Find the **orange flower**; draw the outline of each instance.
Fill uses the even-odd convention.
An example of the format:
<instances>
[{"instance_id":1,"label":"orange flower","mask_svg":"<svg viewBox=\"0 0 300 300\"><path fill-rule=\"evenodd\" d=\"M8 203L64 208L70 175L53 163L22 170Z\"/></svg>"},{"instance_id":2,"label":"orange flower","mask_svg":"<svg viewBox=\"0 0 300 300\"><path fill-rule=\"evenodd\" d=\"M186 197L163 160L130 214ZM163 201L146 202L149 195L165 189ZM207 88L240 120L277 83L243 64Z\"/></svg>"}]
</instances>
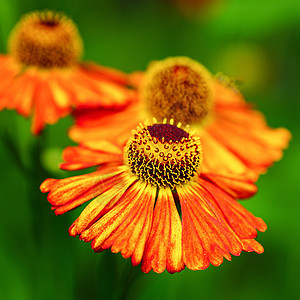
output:
<instances>
[{"instance_id":1,"label":"orange flower","mask_svg":"<svg viewBox=\"0 0 300 300\"><path fill-rule=\"evenodd\" d=\"M222 182L217 175L200 172L202 164L202 153L200 139L192 135L187 128L181 129L179 123L176 127L171 119L170 123L141 125L133 132L124 149L105 141L94 143L92 148L82 146L66 148L64 154L65 163L60 167L67 170L76 170L101 165L95 172L59 180L47 179L41 184L41 191L49 193L47 198L58 216L92 199L69 229L70 236L77 236L86 242L92 241L91 245L96 253L110 248L113 253L120 252L125 259L130 257L134 266L141 263L142 271L147 273L152 269L159 274L166 269L169 273L179 272L187 266L191 270L204 270L210 265L219 266L225 258L231 261L231 255L240 255L241 251L263 253L263 247L254 239L257 235L256 230L265 231L266 226L263 220L254 216L244 208L232 197L222 189ZM230 189L238 196L241 191L244 196L247 189L249 196L257 189L252 183L241 183L234 178L223 179L231 182ZM220 187L213 182L216 177L216 182L221 182Z\"/></svg>"},{"instance_id":2,"label":"orange flower","mask_svg":"<svg viewBox=\"0 0 300 300\"><path fill-rule=\"evenodd\" d=\"M33 12L23 17L15 27L11 33L8 45L9 55L0 55L0 108L16 109L21 114L27 117L33 114L32 132L37 135L46 124L53 124L60 118L68 114L72 107L84 106L87 102L91 105L97 106L114 107L125 105L133 96L133 92L127 89L127 76L121 72L91 63L78 63L83 49L82 41L75 24L65 16L51 11Z\"/></svg>"},{"instance_id":3,"label":"orange flower","mask_svg":"<svg viewBox=\"0 0 300 300\"><path fill-rule=\"evenodd\" d=\"M204 158L203 169L207 174L223 174L233 176L242 176L246 180L255 181L260 173L264 172L273 162L282 159L282 149L287 147L290 136L289 131L283 128L273 129L268 127L262 114L252 109L250 105L246 103L241 94L230 82L226 77L215 78L200 64L186 57L175 57L151 63L146 73L136 73L132 75L132 82L139 87L140 98L123 109L117 112L109 110L101 111L87 109L75 111L76 124L69 132L72 139L85 145L104 139L110 140L120 145L127 141L129 129L135 128L141 121L154 117L161 121L163 117L174 118L176 122L181 122L185 125L189 124L196 134L201 137Z\"/></svg>"}]
</instances>

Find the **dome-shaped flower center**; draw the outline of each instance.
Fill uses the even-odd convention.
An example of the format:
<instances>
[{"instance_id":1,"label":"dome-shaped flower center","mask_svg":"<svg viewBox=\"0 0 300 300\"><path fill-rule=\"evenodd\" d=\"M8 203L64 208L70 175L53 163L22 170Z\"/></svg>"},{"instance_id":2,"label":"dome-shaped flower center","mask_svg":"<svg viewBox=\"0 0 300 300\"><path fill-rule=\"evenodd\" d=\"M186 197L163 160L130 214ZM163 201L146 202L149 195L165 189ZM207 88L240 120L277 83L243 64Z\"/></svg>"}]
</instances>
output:
<instances>
[{"instance_id":1,"label":"dome-shaped flower center","mask_svg":"<svg viewBox=\"0 0 300 300\"><path fill-rule=\"evenodd\" d=\"M165 118L171 119L172 117L177 122L181 122L185 125L189 124L200 123L206 118L212 106L212 100L213 96L212 89L212 77L208 71L200 64L186 57L175 57L152 63L147 70L144 83L142 87L142 96L151 115L161 121Z\"/></svg>"},{"instance_id":2,"label":"dome-shaped flower center","mask_svg":"<svg viewBox=\"0 0 300 300\"><path fill-rule=\"evenodd\" d=\"M20 62L26 65L33 65L42 68L59 68L68 67L76 63L81 55L82 51L82 41L80 37L76 25L69 19L61 14L50 11L43 12L34 12L24 16L14 28L10 36L8 47L11 54Z\"/></svg>"},{"instance_id":3,"label":"dome-shaped flower center","mask_svg":"<svg viewBox=\"0 0 300 300\"><path fill-rule=\"evenodd\" d=\"M175 185L180 185L192 179L199 171L202 160L202 151L199 137L194 137L185 130L179 128L180 125L176 126L171 124L154 124L140 127L139 126L127 143L124 153L125 164L128 165L132 172L142 180L156 186L169 186L173 189Z\"/></svg>"}]
</instances>

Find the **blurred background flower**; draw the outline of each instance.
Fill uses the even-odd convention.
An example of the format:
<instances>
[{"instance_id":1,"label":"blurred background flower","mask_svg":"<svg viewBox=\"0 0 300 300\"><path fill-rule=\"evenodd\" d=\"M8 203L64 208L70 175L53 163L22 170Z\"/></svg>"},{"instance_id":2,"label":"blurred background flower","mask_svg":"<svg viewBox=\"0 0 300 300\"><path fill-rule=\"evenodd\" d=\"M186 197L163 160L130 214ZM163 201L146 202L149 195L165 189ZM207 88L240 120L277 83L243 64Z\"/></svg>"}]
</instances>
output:
<instances>
[{"instance_id":1,"label":"blurred background flower","mask_svg":"<svg viewBox=\"0 0 300 300\"><path fill-rule=\"evenodd\" d=\"M254 198L242 204L256 215L262 216L269 228L259 239L266 249L263 255L245 254L231 262L225 262L221 267L195 272L187 270L173 276L167 273L142 275L126 291L128 299L171 299L208 297L212 299L270 299L297 298L298 289L297 278L300 265L298 256L299 242L297 238L299 230L297 209L299 190L297 171L299 164L299 103L300 3L295 0L243 0L222 0L214 13L202 13L198 16L183 14L172 1L149 0L137 1L111 0L91 1L29 0L2 0L0 4L0 53L6 53L6 41L10 31L22 14L38 9L53 9L64 12L74 20L80 30L85 46L84 60L89 60L127 72L146 69L149 61L162 59L168 56L185 55L202 63L214 73L223 72L243 82L240 87L247 100L254 103L266 115L270 127L284 126L292 131L293 139L282 160L269 170L267 175L261 176L258 182L259 192ZM64 171L56 171L51 166L58 163L57 152L69 145L75 145L67 138L67 130L73 121L70 116L62 119L56 124L46 129L46 137L42 142L42 161L33 153L37 146L30 134L30 122L12 111L1 111L0 116L0 133L6 132L14 136L22 165L35 171L35 176L25 176L4 138L0 141L1 192L0 261L2 269L0 275L1 297L5 299L78 299L112 298L116 285L122 293L122 284L127 287L135 274L127 273L132 269L130 262L108 252L96 254L91 251L90 246L68 237L68 224L75 220L77 212L62 216L54 216L46 199L37 189L48 171L56 177L66 177Z\"/></svg>"},{"instance_id":2,"label":"blurred background flower","mask_svg":"<svg viewBox=\"0 0 300 300\"><path fill-rule=\"evenodd\" d=\"M62 13L49 10L31 12L23 16L13 29L8 40L8 55L0 55L0 76L1 80L0 93L0 108L16 109L18 113L26 117L33 116L32 127L33 134L39 134L46 124L55 124L59 118L67 115L73 107L84 106L88 100L94 107L101 106L118 107L127 103L133 96L132 91L126 89L127 81L126 75L116 70L101 67L91 63L80 63L79 59L83 50L82 42L76 26L73 22Z\"/></svg>"}]
</instances>

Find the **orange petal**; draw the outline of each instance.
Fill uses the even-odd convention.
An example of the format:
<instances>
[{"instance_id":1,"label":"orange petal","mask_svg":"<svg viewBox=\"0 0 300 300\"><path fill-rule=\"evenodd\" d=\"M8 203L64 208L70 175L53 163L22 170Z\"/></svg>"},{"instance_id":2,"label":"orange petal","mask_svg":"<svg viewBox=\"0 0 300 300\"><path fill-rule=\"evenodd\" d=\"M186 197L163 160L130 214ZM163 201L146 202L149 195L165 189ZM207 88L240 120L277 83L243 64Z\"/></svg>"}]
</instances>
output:
<instances>
[{"instance_id":1,"label":"orange petal","mask_svg":"<svg viewBox=\"0 0 300 300\"><path fill-rule=\"evenodd\" d=\"M212 136L208 131L204 131L204 132L200 134L203 153L203 164L202 169L203 173L224 174L236 174L243 178L244 176L245 182L249 180L253 181L257 180L257 176L255 172L251 170L233 153L229 150L219 141Z\"/></svg>"},{"instance_id":2,"label":"orange petal","mask_svg":"<svg viewBox=\"0 0 300 300\"><path fill-rule=\"evenodd\" d=\"M259 254L263 253L264 251L264 249L262 245L255 240L253 239L245 239L241 240L243 247L243 251L249 252L253 252L253 251Z\"/></svg>"},{"instance_id":3,"label":"orange petal","mask_svg":"<svg viewBox=\"0 0 300 300\"><path fill-rule=\"evenodd\" d=\"M224 227L228 231L235 236L239 241L242 246L242 250L249 252L255 251L259 254L263 252L263 248L258 242L253 239L245 239L241 237L238 237L229 224L226 216L222 210L219 203L219 199L217 194L208 192L204 187L206 183L202 183L202 186L199 182L195 182L188 187L195 193L197 199L203 199L208 206L204 206L207 210L213 214ZM231 254L237 255L240 253L238 252ZM252 229L249 233L249 237L251 235ZM253 235L257 235L255 230Z\"/></svg>"},{"instance_id":4,"label":"orange petal","mask_svg":"<svg viewBox=\"0 0 300 300\"><path fill-rule=\"evenodd\" d=\"M114 184L111 188L106 190L103 194L100 195L87 205L80 215L75 221L69 229L69 233L72 237L80 234L94 223L114 206L123 195L128 188L134 181L136 179L128 178L122 174L120 174L120 180Z\"/></svg>"},{"instance_id":5,"label":"orange petal","mask_svg":"<svg viewBox=\"0 0 300 300\"><path fill-rule=\"evenodd\" d=\"M68 147L64 150L63 154L63 158L66 162L61 164L60 167L65 170L77 170L91 167L106 163L118 162L122 162L122 154L117 154L119 155L109 153L110 148L106 149L109 151L99 151L80 146L76 147ZM113 150L115 148L112 146Z\"/></svg>"},{"instance_id":6,"label":"orange petal","mask_svg":"<svg viewBox=\"0 0 300 300\"><path fill-rule=\"evenodd\" d=\"M53 179L48 179L43 182L40 187L42 192L49 192L48 197L48 201L52 204L56 214L62 214L72 209L101 194L115 184L120 181L120 173L124 170L116 168L114 173L109 173L105 174L105 169L95 172L83 175L76 176L59 180Z\"/></svg>"},{"instance_id":7,"label":"orange petal","mask_svg":"<svg viewBox=\"0 0 300 300\"><path fill-rule=\"evenodd\" d=\"M56 77L56 81L57 87L54 86L54 93L56 93L60 91L65 91L66 94L69 98L70 104L72 104L72 106L76 106L76 104L83 101L88 101L89 97L94 95L94 93L90 91L75 84L72 80L72 73L68 74L62 73L55 74L57 75Z\"/></svg>"},{"instance_id":8,"label":"orange petal","mask_svg":"<svg viewBox=\"0 0 300 300\"><path fill-rule=\"evenodd\" d=\"M212 135L238 157L250 168L254 169L259 173L265 171L267 167L271 165L274 161L279 160L282 156L282 150L286 148L291 137L289 131L283 128L273 129L268 126L264 116L259 112L252 109L250 105L241 103L234 106L228 105L216 105L215 110L215 120L207 129L210 133Z\"/></svg>"},{"instance_id":9,"label":"orange petal","mask_svg":"<svg viewBox=\"0 0 300 300\"><path fill-rule=\"evenodd\" d=\"M57 106L53 95L49 85L45 78L41 78L37 83L36 88L34 94L34 101L35 105L34 110L34 115L32 127L32 133L37 134L44 128L45 124L52 124L56 122L61 117L66 115L70 110L70 108L61 108Z\"/></svg>"},{"instance_id":10,"label":"orange petal","mask_svg":"<svg viewBox=\"0 0 300 300\"><path fill-rule=\"evenodd\" d=\"M93 143L101 140L109 140L118 145L123 146L131 135L131 130L136 128L140 121L144 121L145 117L144 109L142 107L142 102L134 103L123 110L118 111L112 110L78 110L74 113L76 121L76 125L71 128L69 132L70 138L77 142L84 144L88 142L90 147Z\"/></svg>"},{"instance_id":11,"label":"orange petal","mask_svg":"<svg viewBox=\"0 0 300 300\"><path fill-rule=\"evenodd\" d=\"M242 161L251 168L255 168L258 172L262 172L276 160L280 159L282 154L281 150L272 147L258 139L259 135L255 133L251 133L250 129L246 128L241 132L242 125L237 126L233 126L229 123L222 120L214 123L214 125L209 128L209 132L221 143L233 153Z\"/></svg>"},{"instance_id":12,"label":"orange petal","mask_svg":"<svg viewBox=\"0 0 300 300\"><path fill-rule=\"evenodd\" d=\"M111 72L104 72L102 68L95 67L95 68L90 65L86 68L83 68L82 65L77 67L74 71L72 78L73 83L82 89L88 91L85 97L76 97L76 107L110 107L114 108L126 105L133 100L136 96L136 92L127 88L124 84L117 81L112 80Z\"/></svg>"},{"instance_id":13,"label":"orange petal","mask_svg":"<svg viewBox=\"0 0 300 300\"><path fill-rule=\"evenodd\" d=\"M223 261L223 257L229 260L231 259L230 254L239 255L242 250L242 247L238 239L234 233L220 222L216 216L199 194L195 194L192 189L182 187L177 189L180 201L182 212L182 219L183 235L182 239L183 245L183 258L184 262L188 268L193 270L206 269L210 263L216 266L220 265Z\"/></svg>"},{"instance_id":14,"label":"orange petal","mask_svg":"<svg viewBox=\"0 0 300 300\"><path fill-rule=\"evenodd\" d=\"M114 155L119 156L123 154L122 148L119 147L115 145L111 142L104 140L98 140L96 141L91 141L93 142L87 141L86 140L85 145L89 148L95 150L104 151L111 154L116 154Z\"/></svg>"},{"instance_id":15,"label":"orange petal","mask_svg":"<svg viewBox=\"0 0 300 300\"><path fill-rule=\"evenodd\" d=\"M53 70L51 80L49 81L49 85L51 90L53 94L54 99L57 106L63 109L65 109L74 105L72 96L74 96L74 92L69 92L69 90L64 89L60 84L62 75L61 73L54 71Z\"/></svg>"},{"instance_id":16,"label":"orange petal","mask_svg":"<svg viewBox=\"0 0 300 300\"><path fill-rule=\"evenodd\" d=\"M142 84L144 79L145 73L145 72L140 71L136 71L128 75L129 85L130 85L138 89Z\"/></svg>"},{"instance_id":17,"label":"orange petal","mask_svg":"<svg viewBox=\"0 0 300 300\"><path fill-rule=\"evenodd\" d=\"M214 83L214 100L216 104L216 105L221 106L230 107L247 105L241 93L234 89L230 87L228 87L217 80L215 80Z\"/></svg>"},{"instance_id":18,"label":"orange petal","mask_svg":"<svg viewBox=\"0 0 300 300\"><path fill-rule=\"evenodd\" d=\"M260 218L256 217L247 210L234 199L225 192L220 189L216 186L209 182L199 179L200 184L212 195L222 211L228 223L240 238L246 239L250 239L256 237L257 235L256 229L260 231L265 231L267 227L263 220Z\"/></svg>"},{"instance_id":19,"label":"orange petal","mask_svg":"<svg viewBox=\"0 0 300 300\"><path fill-rule=\"evenodd\" d=\"M96 251L102 250L111 247L113 252L120 252L126 258L132 256L132 261L133 265L137 265L141 261L146 241L150 231L152 220L153 208L155 199L156 189L152 186L142 183L137 182L132 186L130 187L120 200L118 204L87 230L83 232L79 237L85 241L93 240L92 244L92 248Z\"/></svg>"},{"instance_id":20,"label":"orange petal","mask_svg":"<svg viewBox=\"0 0 300 300\"><path fill-rule=\"evenodd\" d=\"M182 257L182 229L181 222L170 188L160 188L159 191L155 207L152 228L146 245L145 252L142 263L142 272L148 273L152 268L157 274L162 272L167 268L169 273L179 272L185 268Z\"/></svg>"},{"instance_id":21,"label":"orange petal","mask_svg":"<svg viewBox=\"0 0 300 300\"><path fill-rule=\"evenodd\" d=\"M25 116L29 116L31 110L33 97L33 93L35 85L35 79L29 74L25 73L21 75L23 76L14 77L9 85L5 91L1 96L1 98L7 98L7 103L6 107L9 109L17 109L19 113Z\"/></svg>"},{"instance_id":22,"label":"orange petal","mask_svg":"<svg viewBox=\"0 0 300 300\"><path fill-rule=\"evenodd\" d=\"M80 64L80 70L90 76L100 81L107 81L112 82L116 84L123 85L125 86L128 85L128 75L118 70L107 67L100 66L93 63L84 63Z\"/></svg>"},{"instance_id":23,"label":"orange petal","mask_svg":"<svg viewBox=\"0 0 300 300\"><path fill-rule=\"evenodd\" d=\"M0 109L8 108L7 107L7 105L9 105L12 99L11 98L6 96L9 90L12 90L12 86L16 77L21 70L21 66L14 63L14 62L9 55L1 55L0 53Z\"/></svg>"},{"instance_id":24,"label":"orange petal","mask_svg":"<svg viewBox=\"0 0 300 300\"><path fill-rule=\"evenodd\" d=\"M216 184L218 186L225 191L234 198L239 199L249 198L257 192L257 186L249 180L247 182L243 176L232 174L225 175L215 174L203 174L202 172L202 177L204 177Z\"/></svg>"},{"instance_id":25,"label":"orange petal","mask_svg":"<svg viewBox=\"0 0 300 300\"><path fill-rule=\"evenodd\" d=\"M36 81L33 77L29 76L24 77L24 86L22 90L20 91L22 92L20 96L21 100L19 105L17 108L18 113L27 117L30 115L33 107L34 90L35 90Z\"/></svg>"}]
</instances>

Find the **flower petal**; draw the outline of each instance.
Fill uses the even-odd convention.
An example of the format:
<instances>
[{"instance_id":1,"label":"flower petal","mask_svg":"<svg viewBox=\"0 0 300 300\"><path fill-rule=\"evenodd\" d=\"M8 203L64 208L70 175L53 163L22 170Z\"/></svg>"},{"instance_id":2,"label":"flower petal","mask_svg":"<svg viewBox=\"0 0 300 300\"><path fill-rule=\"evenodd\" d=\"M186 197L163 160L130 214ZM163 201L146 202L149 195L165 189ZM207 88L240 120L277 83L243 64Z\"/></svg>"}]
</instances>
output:
<instances>
[{"instance_id":1,"label":"flower petal","mask_svg":"<svg viewBox=\"0 0 300 300\"><path fill-rule=\"evenodd\" d=\"M232 174L225 175L221 174L202 174L202 176L213 182L215 184L228 193L228 194L237 199L242 199L250 197L254 195L257 191L257 187L251 180L247 180L247 182L243 176Z\"/></svg>"},{"instance_id":2,"label":"flower petal","mask_svg":"<svg viewBox=\"0 0 300 300\"><path fill-rule=\"evenodd\" d=\"M46 124L53 124L60 118L68 114L75 107L84 107L88 105L91 107L121 108L136 100L137 96L136 91L127 87L129 80L127 75L119 71L108 68L101 67L94 64L80 64L64 68L55 68L47 69L36 66L26 66L18 62L10 55L0 55L0 110L6 108L15 109L21 114L25 116L33 115L32 132L35 134L39 134Z\"/></svg>"},{"instance_id":3,"label":"flower petal","mask_svg":"<svg viewBox=\"0 0 300 300\"><path fill-rule=\"evenodd\" d=\"M154 211L152 228L146 245L145 252L142 263L142 272L148 273L152 268L154 272L159 273L163 272L167 268L169 273L179 272L185 268L182 257L182 229L180 217L176 208L173 196L169 188L160 188L159 191Z\"/></svg>"},{"instance_id":4,"label":"flower petal","mask_svg":"<svg viewBox=\"0 0 300 300\"><path fill-rule=\"evenodd\" d=\"M33 93L36 83L36 78L25 73L25 75L14 78L13 77L11 82L7 88L1 96L1 98L6 98L7 100L6 108L11 109L17 109L19 113L27 117L29 116L32 107Z\"/></svg>"},{"instance_id":5,"label":"flower petal","mask_svg":"<svg viewBox=\"0 0 300 300\"><path fill-rule=\"evenodd\" d=\"M80 238L87 242L93 240L92 247L95 251L101 251L110 247L114 253L121 251L123 257L127 258L132 256L132 264L135 265L139 264L143 256L145 244L151 228L153 209L155 198L156 190L153 186L137 182L127 190L117 205L93 225L88 229L81 233Z\"/></svg>"},{"instance_id":6,"label":"flower petal","mask_svg":"<svg viewBox=\"0 0 300 300\"><path fill-rule=\"evenodd\" d=\"M88 97L89 101L83 98L79 97L77 99L76 107L102 107L114 108L127 105L130 102L136 97L136 92L127 88L126 86L127 82L127 76L119 71L99 66L89 63L85 63L78 66L73 74L72 81L78 86L90 92Z\"/></svg>"},{"instance_id":7,"label":"flower petal","mask_svg":"<svg viewBox=\"0 0 300 300\"><path fill-rule=\"evenodd\" d=\"M80 70L90 76L100 81L107 81L111 82L125 86L128 85L129 79L128 80L128 75L122 72L115 69L94 64L95 63L88 62L90 63L81 63L80 66Z\"/></svg>"},{"instance_id":8,"label":"flower petal","mask_svg":"<svg viewBox=\"0 0 300 300\"><path fill-rule=\"evenodd\" d=\"M51 203L56 214L62 214L86 202L87 201L96 197L112 187L115 184L121 180L120 175L124 170L116 167L114 173L111 172L111 169L107 169L83 175L76 176L59 180L53 179L48 179L43 182L40 187L42 192L49 192L47 200Z\"/></svg>"},{"instance_id":9,"label":"flower petal","mask_svg":"<svg viewBox=\"0 0 300 300\"><path fill-rule=\"evenodd\" d=\"M199 179L200 184L213 196L218 205L222 211L228 223L240 238L245 239L251 239L256 237L257 235L256 229L262 232L266 230L267 226L261 218L256 217L243 207L241 204L219 188L211 183L202 179Z\"/></svg>"},{"instance_id":10,"label":"flower petal","mask_svg":"<svg viewBox=\"0 0 300 300\"><path fill-rule=\"evenodd\" d=\"M65 116L70 112L71 108L67 107L63 108L56 105L56 102L48 82L47 81L47 75L46 78L41 78L37 83L36 88L34 94L34 116L32 126L32 133L37 134L44 128L45 124L53 124L58 121L59 118Z\"/></svg>"},{"instance_id":11,"label":"flower petal","mask_svg":"<svg viewBox=\"0 0 300 300\"><path fill-rule=\"evenodd\" d=\"M265 172L266 168L270 166L274 161L279 160L282 156L282 150L286 148L291 137L289 131L283 128L273 129L268 126L264 116L260 112L253 110L251 106L247 104L240 93L236 93L234 90L219 83L216 85L215 114L215 120L207 129L212 136L221 143L247 165L249 169L254 169L257 173Z\"/></svg>"},{"instance_id":12,"label":"flower petal","mask_svg":"<svg viewBox=\"0 0 300 300\"><path fill-rule=\"evenodd\" d=\"M238 256L242 250L242 246L236 235L219 220L204 200L200 194L196 194L193 190L186 187L181 187L177 189L180 201L182 213L182 219L183 235L182 239L183 245L183 258L184 262L188 268L193 270L206 269L210 263L218 267L223 261L223 257L231 261L230 253Z\"/></svg>"},{"instance_id":13,"label":"flower petal","mask_svg":"<svg viewBox=\"0 0 300 300\"><path fill-rule=\"evenodd\" d=\"M219 81L220 80L215 80L214 83L214 91L215 103L219 106L229 107L244 106L246 105L245 101L243 98L242 94L236 90L230 87L228 87L224 84Z\"/></svg>"},{"instance_id":14,"label":"flower petal","mask_svg":"<svg viewBox=\"0 0 300 300\"><path fill-rule=\"evenodd\" d=\"M69 131L70 138L85 145L92 146L94 142L101 140L107 140L113 141L116 145L123 146L127 141L131 134L131 130L135 129L141 120L146 119L146 116L144 111L142 102L138 102L127 106L126 108L120 111L112 110L101 110L93 109L77 110L74 112L76 123Z\"/></svg>"},{"instance_id":15,"label":"flower petal","mask_svg":"<svg viewBox=\"0 0 300 300\"><path fill-rule=\"evenodd\" d=\"M253 251L259 254L263 253L264 251L264 249L262 245L255 240L253 239L243 239L241 240L243 247L243 251L249 252L253 252Z\"/></svg>"},{"instance_id":16,"label":"flower petal","mask_svg":"<svg viewBox=\"0 0 300 300\"><path fill-rule=\"evenodd\" d=\"M256 181L258 176L254 171L248 169L248 167L237 157L221 143L216 139L207 131L203 131L200 135L203 153L203 160L202 173L208 173L229 175L237 175L246 180L244 181Z\"/></svg>"},{"instance_id":17,"label":"flower petal","mask_svg":"<svg viewBox=\"0 0 300 300\"><path fill-rule=\"evenodd\" d=\"M90 203L87 205L80 215L71 226L68 233L72 236L78 235L88 228L113 207L123 195L128 188L134 181L136 179L120 174L120 180L117 182L103 193L97 197Z\"/></svg>"},{"instance_id":18,"label":"flower petal","mask_svg":"<svg viewBox=\"0 0 300 300\"><path fill-rule=\"evenodd\" d=\"M59 166L65 170L77 170L91 167L106 163L121 162L122 160L122 153L116 154L111 152L110 145L108 142L104 145L106 146L105 151L99 151L84 147L80 146L74 147L68 147L64 150L63 155L63 159L66 161ZM114 146L112 145L111 147L114 152Z\"/></svg>"}]
</instances>

